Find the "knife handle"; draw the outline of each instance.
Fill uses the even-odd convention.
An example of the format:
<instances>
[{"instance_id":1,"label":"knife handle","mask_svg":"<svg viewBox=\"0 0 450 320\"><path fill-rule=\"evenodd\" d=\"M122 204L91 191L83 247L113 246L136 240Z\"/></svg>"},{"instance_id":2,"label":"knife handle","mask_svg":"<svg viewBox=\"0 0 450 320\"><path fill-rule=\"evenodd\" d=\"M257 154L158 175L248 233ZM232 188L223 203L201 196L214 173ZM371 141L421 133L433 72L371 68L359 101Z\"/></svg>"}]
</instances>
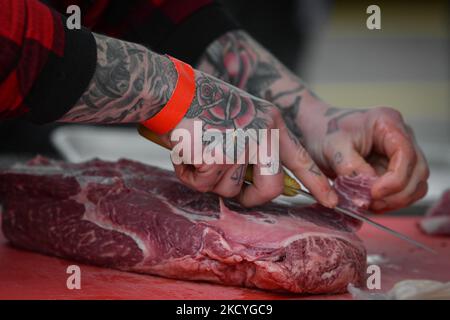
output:
<instances>
[{"instance_id":1,"label":"knife handle","mask_svg":"<svg viewBox=\"0 0 450 320\"><path fill-rule=\"evenodd\" d=\"M284 183L285 189L284 187L283 195L290 196L294 196L298 193L294 190L301 190L301 187L297 181L290 176L288 172L283 168L284 174ZM167 149L171 149L158 135L151 131L143 125L139 124L138 129L139 134L143 137ZM251 183L253 182L253 166L249 165L246 170L245 179L246 182Z\"/></svg>"}]
</instances>

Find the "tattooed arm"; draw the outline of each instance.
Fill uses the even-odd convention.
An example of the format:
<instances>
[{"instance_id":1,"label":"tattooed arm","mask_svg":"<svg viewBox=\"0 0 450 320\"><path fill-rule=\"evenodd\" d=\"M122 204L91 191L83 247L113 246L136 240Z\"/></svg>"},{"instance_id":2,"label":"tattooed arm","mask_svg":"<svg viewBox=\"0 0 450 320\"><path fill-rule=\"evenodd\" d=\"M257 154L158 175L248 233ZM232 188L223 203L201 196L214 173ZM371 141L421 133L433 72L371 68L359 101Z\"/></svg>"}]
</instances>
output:
<instances>
[{"instance_id":1,"label":"tattooed arm","mask_svg":"<svg viewBox=\"0 0 450 320\"><path fill-rule=\"evenodd\" d=\"M153 116L167 103L171 96L177 80L177 75L172 63L167 57L159 55L139 45L95 34L97 46L97 64L95 73L88 87L75 106L58 121L65 122L115 123L140 122ZM195 70L196 92L192 103L185 117L177 127L193 130L194 120L202 121L204 130L213 128L223 133L228 129L280 129L280 149L290 149L295 156L281 157L281 162L293 171L304 184L310 187L311 191L323 205L334 207L337 202L337 197L325 176L318 170L313 171L308 169L317 167L295 137L289 137L282 117L278 109L272 104L247 93L210 75ZM206 164L190 165L182 164L174 165L177 176L188 185L200 191L211 191L227 197L238 196L240 202L246 206L258 205L277 197L283 191L283 176L281 171L268 175L261 174L261 169L264 164L258 161L253 172L253 184L242 189L243 179L247 161L243 164ZM170 133L160 137L170 145Z\"/></svg>"},{"instance_id":2,"label":"tattooed arm","mask_svg":"<svg viewBox=\"0 0 450 320\"><path fill-rule=\"evenodd\" d=\"M58 121L67 122L112 123L139 122L147 119L154 115L168 102L177 80L176 71L170 60L166 57L155 53L140 45L100 35L94 34L97 45L97 63L95 73L87 89L73 108Z\"/></svg>"},{"instance_id":3,"label":"tattooed arm","mask_svg":"<svg viewBox=\"0 0 450 320\"><path fill-rule=\"evenodd\" d=\"M319 167L329 176L359 174L378 175L379 177L371 192L375 200L372 204L372 209L376 211L385 211L406 206L424 196L427 190L428 166L422 152L415 141L412 131L404 122L400 114L393 109L385 107L366 109L346 109L332 107L320 99L295 75L246 33L242 31L233 31L222 36L209 46L198 64L199 69L216 76L234 85L275 104L280 110L286 124L290 130L290 135L300 140Z\"/></svg>"}]
</instances>

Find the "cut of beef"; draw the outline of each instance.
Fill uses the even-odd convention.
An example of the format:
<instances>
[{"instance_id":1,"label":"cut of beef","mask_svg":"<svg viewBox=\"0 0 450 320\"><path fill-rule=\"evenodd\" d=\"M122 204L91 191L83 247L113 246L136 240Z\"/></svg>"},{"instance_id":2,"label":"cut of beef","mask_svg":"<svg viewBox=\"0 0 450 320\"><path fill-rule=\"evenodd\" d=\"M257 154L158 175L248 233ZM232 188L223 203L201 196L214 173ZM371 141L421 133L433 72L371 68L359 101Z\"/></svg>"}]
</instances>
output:
<instances>
[{"instance_id":1,"label":"cut of beef","mask_svg":"<svg viewBox=\"0 0 450 320\"><path fill-rule=\"evenodd\" d=\"M338 196L340 208L341 207L345 208L357 213L364 214L369 207L371 202L371 194L370 190L377 177L373 177L361 175L357 175L352 177L342 176L337 177L334 182L334 187ZM349 219L348 225L352 227L354 230L358 230L362 225L362 221L354 219Z\"/></svg>"},{"instance_id":2,"label":"cut of beef","mask_svg":"<svg viewBox=\"0 0 450 320\"><path fill-rule=\"evenodd\" d=\"M425 233L433 235L450 235L450 188L444 192L440 200L429 209L426 214L424 218L421 220L420 225L421 228Z\"/></svg>"},{"instance_id":3,"label":"cut of beef","mask_svg":"<svg viewBox=\"0 0 450 320\"><path fill-rule=\"evenodd\" d=\"M299 293L333 293L346 291L347 283L358 284L364 278L366 259L364 247L352 230L353 222L343 215L318 205L305 206L270 203L257 208L245 209L230 200L223 200L212 194L203 194L189 189L179 182L173 173L127 160L108 162L96 160L80 164L72 164L37 158L25 165L18 165L0 173L0 197L3 207L3 232L12 244L18 247L96 265L180 279L209 281L217 283ZM370 191L363 177L347 178L358 182L361 199L366 199ZM351 195L354 203L356 193ZM339 182L348 185L345 179Z\"/></svg>"},{"instance_id":4,"label":"cut of beef","mask_svg":"<svg viewBox=\"0 0 450 320\"><path fill-rule=\"evenodd\" d=\"M357 175L353 177L340 176L335 179L334 184L335 189L338 195L340 205L354 211L362 213L368 209L371 202L371 195L370 190L376 179L376 177L370 177L361 175Z\"/></svg>"}]
</instances>

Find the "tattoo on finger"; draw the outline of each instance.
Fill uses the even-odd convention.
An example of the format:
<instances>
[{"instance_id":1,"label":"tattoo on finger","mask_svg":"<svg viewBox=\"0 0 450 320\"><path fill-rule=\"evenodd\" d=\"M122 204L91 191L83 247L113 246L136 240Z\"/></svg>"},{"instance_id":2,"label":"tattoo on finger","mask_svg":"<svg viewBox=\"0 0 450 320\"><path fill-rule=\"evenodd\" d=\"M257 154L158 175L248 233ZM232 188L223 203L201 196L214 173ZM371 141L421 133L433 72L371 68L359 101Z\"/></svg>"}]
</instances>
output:
<instances>
[{"instance_id":1,"label":"tattoo on finger","mask_svg":"<svg viewBox=\"0 0 450 320\"><path fill-rule=\"evenodd\" d=\"M334 161L335 164L338 165L342 163L343 158L342 153L338 151L338 152L335 153L333 157Z\"/></svg>"},{"instance_id":2,"label":"tattoo on finger","mask_svg":"<svg viewBox=\"0 0 450 320\"><path fill-rule=\"evenodd\" d=\"M314 162L310 167L309 170L311 172L317 176L322 176L322 173L318 167Z\"/></svg>"},{"instance_id":3,"label":"tattoo on finger","mask_svg":"<svg viewBox=\"0 0 450 320\"><path fill-rule=\"evenodd\" d=\"M289 128L287 128L287 133L291 141L297 146L301 145L299 140Z\"/></svg>"},{"instance_id":4,"label":"tattoo on finger","mask_svg":"<svg viewBox=\"0 0 450 320\"><path fill-rule=\"evenodd\" d=\"M297 124L297 117L300 110L301 101L301 97L299 95L292 104L284 108L280 108L282 115L282 116L285 121L286 125L291 132L300 140L302 140L303 135L298 125Z\"/></svg>"},{"instance_id":5,"label":"tattoo on finger","mask_svg":"<svg viewBox=\"0 0 450 320\"><path fill-rule=\"evenodd\" d=\"M243 180L243 179L245 176L245 165L240 165L233 173L231 177L231 180L233 180L236 186L240 185Z\"/></svg>"}]
</instances>

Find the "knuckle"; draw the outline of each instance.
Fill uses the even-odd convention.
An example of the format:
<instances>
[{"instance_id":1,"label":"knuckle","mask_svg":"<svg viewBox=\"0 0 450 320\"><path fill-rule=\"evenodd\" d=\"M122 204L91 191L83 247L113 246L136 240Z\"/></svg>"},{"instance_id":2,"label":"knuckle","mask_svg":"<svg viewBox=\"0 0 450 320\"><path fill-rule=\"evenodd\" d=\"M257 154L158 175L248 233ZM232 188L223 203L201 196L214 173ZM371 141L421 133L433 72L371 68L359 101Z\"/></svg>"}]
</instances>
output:
<instances>
[{"instance_id":1,"label":"knuckle","mask_svg":"<svg viewBox=\"0 0 450 320\"><path fill-rule=\"evenodd\" d=\"M378 120L379 119L382 123L388 124L391 128L395 128L402 133L402 135L409 138L410 136L406 128L406 124L404 120L403 115L397 110L390 107L381 107L376 109L374 114Z\"/></svg>"},{"instance_id":2,"label":"knuckle","mask_svg":"<svg viewBox=\"0 0 450 320\"><path fill-rule=\"evenodd\" d=\"M378 108L381 113L382 116L396 120L399 120L403 122L403 117L401 113L397 110L391 107L383 106Z\"/></svg>"}]
</instances>

